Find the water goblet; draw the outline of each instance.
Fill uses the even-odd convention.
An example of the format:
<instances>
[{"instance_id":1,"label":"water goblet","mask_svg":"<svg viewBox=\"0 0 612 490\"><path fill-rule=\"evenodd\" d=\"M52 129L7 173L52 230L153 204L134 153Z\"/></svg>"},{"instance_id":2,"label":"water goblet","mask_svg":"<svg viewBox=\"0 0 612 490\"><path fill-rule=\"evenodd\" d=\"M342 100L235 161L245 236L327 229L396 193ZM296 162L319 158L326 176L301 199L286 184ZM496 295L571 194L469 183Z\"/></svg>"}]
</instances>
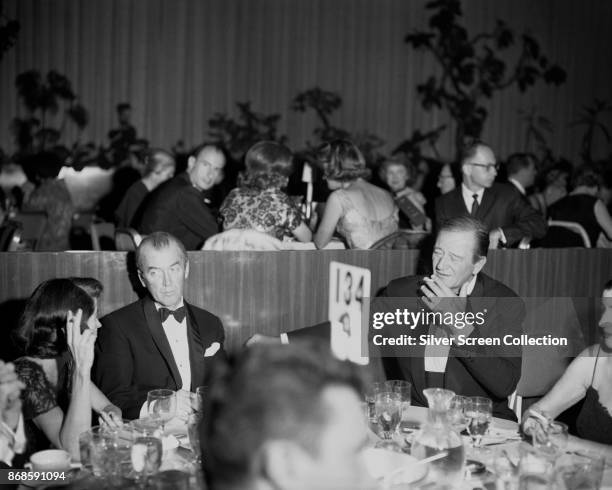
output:
<instances>
[{"instance_id":1,"label":"water goblet","mask_svg":"<svg viewBox=\"0 0 612 490\"><path fill-rule=\"evenodd\" d=\"M568 426L563 423L554 421L547 425L544 431L534 433L532 440L532 443L535 448L542 449L548 449L561 454L566 448L568 444Z\"/></svg>"},{"instance_id":2,"label":"water goblet","mask_svg":"<svg viewBox=\"0 0 612 490\"><path fill-rule=\"evenodd\" d=\"M172 419L176 414L177 403L176 399L176 395L174 391L167 389L155 389L157 390L152 390L147 393L147 407L149 416L154 419L159 419L162 427L163 432L165 429L165 423Z\"/></svg>"},{"instance_id":3,"label":"water goblet","mask_svg":"<svg viewBox=\"0 0 612 490\"><path fill-rule=\"evenodd\" d=\"M464 413L469 421L467 427L468 432L472 440L473 446L478 449L481 445L483 436L486 434L490 425L492 418L492 402L490 399L483 397L469 397L467 400L467 404Z\"/></svg>"},{"instance_id":4,"label":"water goblet","mask_svg":"<svg viewBox=\"0 0 612 490\"><path fill-rule=\"evenodd\" d=\"M384 439L391 439L393 435L396 431L401 421L401 398L398 393L388 392L380 392L375 397L375 411L376 419L379 425L381 437Z\"/></svg>"},{"instance_id":5,"label":"water goblet","mask_svg":"<svg viewBox=\"0 0 612 490\"><path fill-rule=\"evenodd\" d=\"M137 477L137 481L142 484L148 477L156 473L159 469L162 463L163 447L161 438L157 436L158 432L141 428L134 430L134 437L131 452L131 459L132 467Z\"/></svg>"},{"instance_id":6,"label":"water goblet","mask_svg":"<svg viewBox=\"0 0 612 490\"><path fill-rule=\"evenodd\" d=\"M385 382L385 391L390 391L399 394L401 399L401 421L403 422L408 420L409 414L409 409L411 405L411 383L407 381L403 380L389 380Z\"/></svg>"}]
</instances>

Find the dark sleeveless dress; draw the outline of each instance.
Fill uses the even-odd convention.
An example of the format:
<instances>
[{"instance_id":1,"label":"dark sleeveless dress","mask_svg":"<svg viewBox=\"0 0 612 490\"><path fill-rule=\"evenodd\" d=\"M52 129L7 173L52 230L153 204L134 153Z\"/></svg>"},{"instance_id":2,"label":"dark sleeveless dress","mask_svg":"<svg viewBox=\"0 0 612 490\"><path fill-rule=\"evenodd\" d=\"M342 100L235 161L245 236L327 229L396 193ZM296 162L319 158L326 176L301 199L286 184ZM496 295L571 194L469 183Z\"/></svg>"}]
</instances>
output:
<instances>
[{"instance_id":1,"label":"dark sleeveless dress","mask_svg":"<svg viewBox=\"0 0 612 490\"><path fill-rule=\"evenodd\" d=\"M570 221L578 223L582 226L589 237L592 246L594 247L602 230L596 219L594 211L595 204L599 198L585 194L576 194L574 195L569 195L556 202L548 208L548 213L549 217L555 220Z\"/></svg>"},{"instance_id":2,"label":"dark sleeveless dress","mask_svg":"<svg viewBox=\"0 0 612 490\"><path fill-rule=\"evenodd\" d=\"M576 429L579 437L604 444L612 444L612 416L604 406L600 403L598 391L592 385L599 357L600 348L598 347L597 357L595 363L591 383L587 390L583 405L576 421Z\"/></svg>"}]
</instances>

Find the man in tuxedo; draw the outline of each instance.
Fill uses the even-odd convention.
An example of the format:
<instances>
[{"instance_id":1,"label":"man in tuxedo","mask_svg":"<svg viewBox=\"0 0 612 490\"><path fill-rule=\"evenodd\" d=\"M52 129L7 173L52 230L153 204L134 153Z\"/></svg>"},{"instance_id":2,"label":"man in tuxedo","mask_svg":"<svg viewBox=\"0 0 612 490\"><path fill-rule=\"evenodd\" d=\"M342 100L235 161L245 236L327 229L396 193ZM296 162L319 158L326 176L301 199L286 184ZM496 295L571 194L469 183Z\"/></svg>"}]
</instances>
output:
<instances>
[{"instance_id":1,"label":"man in tuxedo","mask_svg":"<svg viewBox=\"0 0 612 490\"><path fill-rule=\"evenodd\" d=\"M205 201L204 191L211 189L219 180L225 164L225 157L219 148L212 145L206 145L196 150L193 155L189 157L187 171L162 184L148 196L139 213L141 217L136 227L142 234L149 234L158 231L164 231L173 235L183 243L187 250L198 250L208 238L218 232L218 226L214 216Z\"/></svg>"},{"instance_id":2,"label":"man in tuxedo","mask_svg":"<svg viewBox=\"0 0 612 490\"><path fill-rule=\"evenodd\" d=\"M437 226L448 219L461 216L470 216L483 222L489 231L489 248L497 248L501 244L508 246L514 246L523 239L541 239L546 234L547 226L545 219L526 201L518 190L510 184L494 183L499 166L491 148L479 140L474 140L467 143L461 151L460 160L463 182L460 186L436 199L435 206L436 222Z\"/></svg>"},{"instance_id":3,"label":"man in tuxedo","mask_svg":"<svg viewBox=\"0 0 612 490\"><path fill-rule=\"evenodd\" d=\"M116 405L121 408L124 416L129 419L137 418L149 390L160 388L178 390L182 400L188 399L189 391L194 391L197 386L204 385L214 360L223 355L224 333L220 319L207 311L194 306L184 301L183 294L184 285L189 273L189 264L186 252L181 242L168 233L156 232L144 238L136 252L136 260L139 278L149 295L108 315L101 320L103 327L99 330L92 379L101 390Z\"/></svg>"},{"instance_id":4,"label":"man in tuxedo","mask_svg":"<svg viewBox=\"0 0 612 490\"><path fill-rule=\"evenodd\" d=\"M419 323L410 331L404 325L391 327L401 333L408 333L417 340L422 335L432 335L437 338L456 338L460 334L472 339L502 338L505 334L520 338L525 311L524 303L510 288L481 272L486 262L489 233L481 223L469 217L458 217L441 224L436 240L432 258L433 273L430 277L410 276L391 281L381 295L381 303L399 303L404 298L416 298L408 303L417 311L464 313L482 313L484 320L481 324L459 328L458 324L430 325ZM492 399L494 416L516 419L508 406L507 397L514 391L520 378L522 349L520 345L482 346L459 346L455 344L448 347L417 345L413 347L386 347L380 350L388 379L407 379L413 385L412 400L415 405L427 406L422 389L430 387L444 387L464 396L483 396ZM392 336L394 331L387 328L386 336Z\"/></svg>"}]
</instances>

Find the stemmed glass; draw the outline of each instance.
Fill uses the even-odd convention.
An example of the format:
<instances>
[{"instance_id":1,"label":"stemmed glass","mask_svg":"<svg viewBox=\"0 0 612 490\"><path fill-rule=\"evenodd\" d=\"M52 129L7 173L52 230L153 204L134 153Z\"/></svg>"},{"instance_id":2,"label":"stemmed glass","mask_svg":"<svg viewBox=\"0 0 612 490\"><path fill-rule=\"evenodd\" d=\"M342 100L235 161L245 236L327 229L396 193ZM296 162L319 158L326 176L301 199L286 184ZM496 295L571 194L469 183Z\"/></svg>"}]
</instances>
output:
<instances>
[{"instance_id":1,"label":"stemmed glass","mask_svg":"<svg viewBox=\"0 0 612 490\"><path fill-rule=\"evenodd\" d=\"M402 409L401 404L401 396L399 393L387 392L380 392L375 395L375 409L376 419L379 425L381 437L387 440L392 439L393 434L396 432L401 420L401 413Z\"/></svg>"},{"instance_id":2,"label":"stemmed glass","mask_svg":"<svg viewBox=\"0 0 612 490\"><path fill-rule=\"evenodd\" d=\"M165 423L172 419L175 415L177 406L176 397L174 391L167 389L156 389L148 392L147 397L147 403L148 413L151 418L160 420L162 428L162 433L165 429Z\"/></svg>"},{"instance_id":3,"label":"stemmed glass","mask_svg":"<svg viewBox=\"0 0 612 490\"><path fill-rule=\"evenodd\" d=\"M481 445L483 437L487 432L492 419L492 402L490 399L482 397L469 397L467 400L464 412L469 421L467 429L472 441L474 447L478 449Z\"/></svg>"},{"instance_id":4,"label":"stemmed glass","mask_svg":"<svg viewBox=\"0 0 612 490\"><path fill-rule=\"evenodd\" d=\"M449 423L450 421L451 425L456 432L460 434L466 429L470 420L466 414L467 399L462 396L457 395L451 400L448 413Z\"/></svg>"}]
</instances>

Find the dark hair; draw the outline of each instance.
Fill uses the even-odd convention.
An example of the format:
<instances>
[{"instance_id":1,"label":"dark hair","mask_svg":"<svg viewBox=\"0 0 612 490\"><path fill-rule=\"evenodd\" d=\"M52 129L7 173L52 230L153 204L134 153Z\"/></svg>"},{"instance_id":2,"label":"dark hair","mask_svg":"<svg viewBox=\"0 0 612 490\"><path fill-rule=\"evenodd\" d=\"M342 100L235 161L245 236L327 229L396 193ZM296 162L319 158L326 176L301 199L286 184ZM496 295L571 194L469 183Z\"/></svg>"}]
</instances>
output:
<instances>
[{"instance_id":1,"label":"dark hair","mask_svg":"<svg viewBox=\"0 0 612 490\"><path fill-rule=\"evenodd\" d=\"M320 343L300 343L287 345L257 345L251 348L218 378L212 388L201 429L202 433L201 441L205 473L212 488L247 488L250 481L257 476L254 461L258 458L260 450L267 441L278 439L293 440L312 454L316 454L319 448L320 432L326 427L328 410L322 402L323 391L330 386L345 386L361 393L363 382L355 364L338 360L332 356L328 345Z\"/></svg>"},{"instance_id":2,"label":"dark hair","mask_svg":"<svg viewBox=\"0 0 612 490\"><path fill-rule=\"evenodd\" d=\"M184 265L187 261L187 253L184 244L177 238L166 232L155 232L145 236L138 246L135 252L135 261L138 268L142 273L142 259L143 249L147 246L149 246L156 250L158 250L169 247L171 244L175 244L179 249Z\"/></svg>"},{"instance_id":3,"label":"dark hair","mask_svg":"<svg viewBox=\"0 0 612 490\"><path fill-rule=\"evenodd\" d=\"M479 258L487 256L489 245L489 232L486 226L480 221L468 216L462 216L460 217L452 218L445 221L439 226L438 234L444 231L451 232L470 232L473 234L475 241L475 248L473 252L473 261L476 262Z\"/></svg>"},{"instance_id":4,"label":"dark hair","mask_svg":"<svg viewBox=\"0 0 612 490\"><path fill-rule=\"evenodd\" d=\"M102 283L98 280L94 278L90 277L70 277L69 279L77 286L83 290L91 297L95 299L99 299L103 291L103 287Z\"/></svg>"},{"instance_id":5,"label":"dark hair","mask_svg":"<svg viewBox=\"0 0 612 490\"><path fill-rule=\"evenodd\" d=\"M603 291L612 290L612 279L606 282L603 288Z\"/></svg>"},{"instance_id":6,"label":"dark hair","mask_svg":"<svg viewBox=\"0 0 612 490\"><path fill-rule=\"evenodd\" d=\"M120 103L116 105L116 109L117 113L120 113L126 110L131 110L131 105L128 103Z\"/></svg>"},{"instance_id":7,"label":"dark hair","mask_svg":"<svg viewBox=\"0 0 612 490\"><path fill-rule=\"evenodd\" d=\"M251 187L262 190L269 187L276 187L283 188L287 186L289 176L293 171L293 159L291 151L285 146L273 141L261 141L252 146L248 151L245 157L245 164L246 170L239 178L239 186Z\"/></svg>"},{"instance_id":8,"label":"dark hair","mask_svg":"<svg viewBox=\"0 0 612 490\"><path fill-rule=\"evenodd\" d=\"M508 158L506 162L507 175L511 176L515 174L524 168L528 168L532 162L536 162L535 161L532 156L526 153L512 153Z\"/></svg>"},{"instance_id":9,"label":"dark hair","mask_svg":"<svg viewBox=\"0 0 612 490\"><path fill-rule=\"evenodd\" d=\"M366 178L370 176L371 172L366 167L365 158L357 146L348 140L335 140L320 147L317 154L317 160L323 166L323 170L326 178L339 181L351 181L361 177Z\"/></svg>"},{"instance_id":10,"label":"dark hair","mask_svg":"<svg viewBox=\"0 0 612 490\"><path fill-rule=\"evenodd\" d=\"M145 177L163 168L170 166L167 162L168 158L172 162L172 166L175 166L175 160L173 155L167 151L159 148L153 148L151 149L147 149L143 157L144 166L143 175Z\"/></svg>"},{"instance_id":11,"label":"dark hair","mask_svg":"<svg viewBox=\"0 0 612 490\"><path fill-rule=\"evenodd\" d=\"M603 184L603 178L601 174L594 169L586 166L579 169L575 175L572 182L572 189L581 186L602 188Z\"/></svg>"},{"instance_id":12,"label":"dark hair","mask_svg":"<svg viewBox=\"0 0 612 490\"><path fill-rule=\"evenodd\" d=\"M462 166L467 159L472 158L480 147L483 147L491 149L491 147L483 141L479 139L475 138L466 138L463 143L459 151L459 166Z\"/></svg>"},{"instance_id":13,"label":"dark hair","mask_svg":"<svg viewBox=\"0 0 612 490\"><path fill-rule=\"evenodd\" d=\"M68 349L65 327L68 311L75 313L78 309L82 309L82 322L86 321L94 312L94 301L86 292L69 279L51 279L40 284L27 301L20 323L15 335L15 339L21 346L24 354L40 358L50 358L57 357Z\"/></svg>"}]
</instances>

